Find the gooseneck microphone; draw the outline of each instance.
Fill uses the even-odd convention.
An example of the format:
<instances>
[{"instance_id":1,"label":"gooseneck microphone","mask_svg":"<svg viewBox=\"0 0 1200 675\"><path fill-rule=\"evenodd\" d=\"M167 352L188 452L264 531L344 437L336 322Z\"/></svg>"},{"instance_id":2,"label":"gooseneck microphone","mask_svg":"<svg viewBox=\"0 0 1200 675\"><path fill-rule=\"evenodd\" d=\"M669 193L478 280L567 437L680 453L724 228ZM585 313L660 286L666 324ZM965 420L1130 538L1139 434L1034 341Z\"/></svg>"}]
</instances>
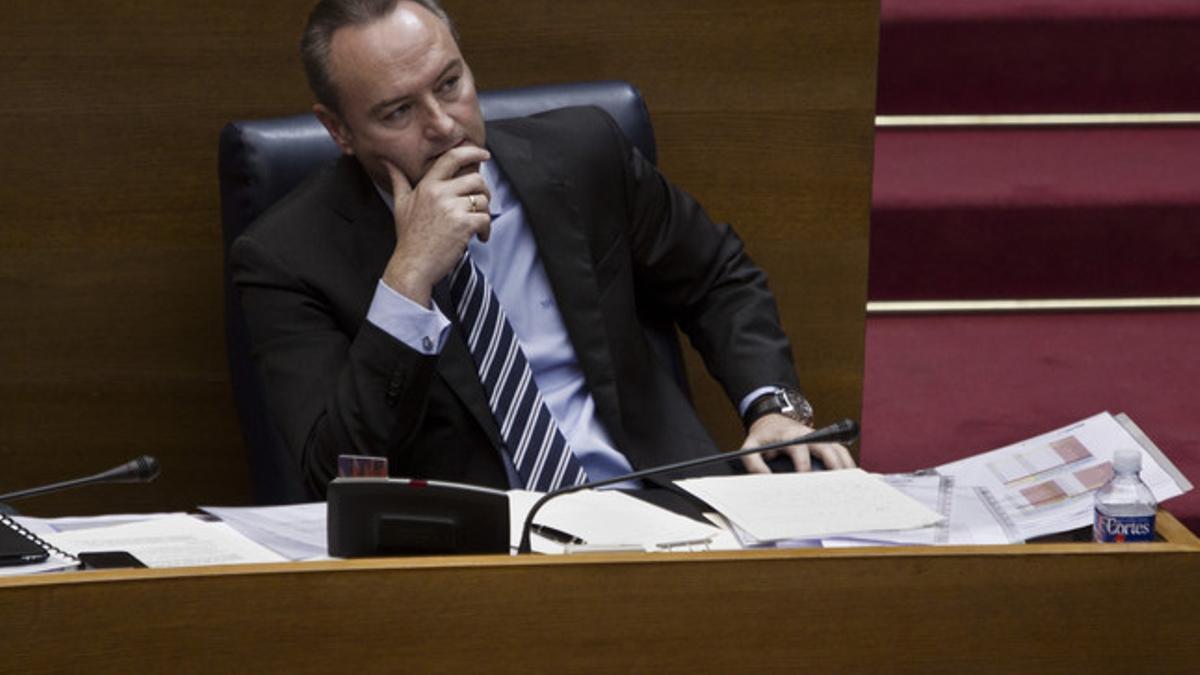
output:
<instances>
[{"instance_id":1,"label":"gooseneck microphone","mask_svg":"<svg viewBox=\"0 0 1200 675\"><path fill-rule=\"evenodd\" d=\"M20 499L91 484L120 482L129 483L141 483L153 481L158 475L160 470L158 461L152 456L144 455L135 459L105 471L89 476L0 495L0 501Z\"/></svg>"},{"instance_id":2,"label":"gooseneck microphone","mask_svg":"<svg viewBox=\"0 0 1200 675\"><path fill-rule=\"evenodd\" d=\"M849 443L859 436L859 425L853 420L845 419L797 438L767 445L745 448L730 452L722 452L712 455L647 469L606 479L588 482L555 490L544 495L531 508L524 521L518 553L531 553L531 529L535 515L545 503L556 497L586 489L596 488L632 480L636 480L684 469L716 463L752 454L794 446L821 443Z\"/></svg>"}]
</instances>

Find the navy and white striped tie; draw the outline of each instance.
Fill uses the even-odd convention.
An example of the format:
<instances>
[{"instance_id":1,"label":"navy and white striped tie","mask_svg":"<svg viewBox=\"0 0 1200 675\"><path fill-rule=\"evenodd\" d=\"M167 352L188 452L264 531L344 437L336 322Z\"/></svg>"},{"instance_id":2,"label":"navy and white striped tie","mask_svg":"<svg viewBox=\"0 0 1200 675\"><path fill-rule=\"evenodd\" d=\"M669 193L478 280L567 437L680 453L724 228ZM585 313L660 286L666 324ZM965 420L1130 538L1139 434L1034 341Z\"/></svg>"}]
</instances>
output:
<instances>
[{"instance_id":1,"label":"navy and white striped tie","mask_svg":"<svg viewBox=\"0 0 1200 675\"><path fill-rule=\"evenodd\" d=\"M542 398L527 361L510 324L487 280L468 255L464 255L450 276L450 292L491 407L512 462L526 489L543 492L585 482L587 476L580 462L571 450Z\"/></svg>"}]
</instances>

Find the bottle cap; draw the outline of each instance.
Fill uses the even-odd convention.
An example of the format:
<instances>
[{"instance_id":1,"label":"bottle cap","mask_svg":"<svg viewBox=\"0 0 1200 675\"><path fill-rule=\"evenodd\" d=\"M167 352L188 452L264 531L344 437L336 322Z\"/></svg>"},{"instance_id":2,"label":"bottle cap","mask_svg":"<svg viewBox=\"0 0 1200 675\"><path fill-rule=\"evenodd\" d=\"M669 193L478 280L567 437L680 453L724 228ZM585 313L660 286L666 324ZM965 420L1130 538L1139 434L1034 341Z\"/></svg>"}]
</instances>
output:
<instances>
[{"instance_id":1,"label":"bottle cap","mask_svg":"<svg viewBox=\"0 0 1200 675\"><path fill-rule=\"evenodd\" d=\"M1135 449L1127 448L1120 448L1114 452L1113 459L1113 468L1115 472L1122 473L1136 473L1140 472L1141 466L1141 453Z\"/></svg>"}]
</instances>

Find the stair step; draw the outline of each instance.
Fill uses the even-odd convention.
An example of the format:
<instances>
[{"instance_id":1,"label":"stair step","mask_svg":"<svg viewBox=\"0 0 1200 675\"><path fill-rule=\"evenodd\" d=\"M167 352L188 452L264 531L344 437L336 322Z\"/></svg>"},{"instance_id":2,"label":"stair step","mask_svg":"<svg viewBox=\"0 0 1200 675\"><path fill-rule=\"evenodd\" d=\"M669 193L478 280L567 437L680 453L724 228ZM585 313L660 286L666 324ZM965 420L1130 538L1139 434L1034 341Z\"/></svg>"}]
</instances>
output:
<instances>
[{"instance_id":1,"label":"stair step","mask_svg":"<svg viewBox=\"0 0 1200 675\"><path fill-rule=\"evenodd\" d=\"M1200 111L1200 1L1184 0L882 0L877 113L884 115L915 114L1005 114Z\"/></svg>"},{"instance_id":2,"label":"stair step","mask_svg":"<svg viewBox=\"0 0 1200 675\"><path fill-rule=\"evenodd\" d=\"M877 130L870 252L869 298L880 300L1149 297L1200 296L1200 126L1163 127L951 128Z\"/></svg>"}]
</instances>

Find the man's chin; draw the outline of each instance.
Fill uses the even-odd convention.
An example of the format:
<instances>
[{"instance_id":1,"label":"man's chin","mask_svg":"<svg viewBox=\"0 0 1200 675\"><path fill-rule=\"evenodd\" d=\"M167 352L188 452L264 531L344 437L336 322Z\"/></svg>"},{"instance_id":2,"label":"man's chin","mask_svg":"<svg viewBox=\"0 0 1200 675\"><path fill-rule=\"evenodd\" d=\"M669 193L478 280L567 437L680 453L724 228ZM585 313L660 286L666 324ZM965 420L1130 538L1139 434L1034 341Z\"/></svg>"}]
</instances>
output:
<instances>
[{"instance_id":1,"label":"man's chin","mask_svg":"<svg viewBox=\"0 0 1200 675\"><path fill-rule=\"evenodd\" d=\"M391 176L387 169L381 165L377 167L366 168L366 172L374 184L389 195L394 195L394 191ZM420 176L416 179L408 175L407 171L401 168L401 173L404 175L410 186L415 186L420 179Z\"/></svg>"}]
</instances>

